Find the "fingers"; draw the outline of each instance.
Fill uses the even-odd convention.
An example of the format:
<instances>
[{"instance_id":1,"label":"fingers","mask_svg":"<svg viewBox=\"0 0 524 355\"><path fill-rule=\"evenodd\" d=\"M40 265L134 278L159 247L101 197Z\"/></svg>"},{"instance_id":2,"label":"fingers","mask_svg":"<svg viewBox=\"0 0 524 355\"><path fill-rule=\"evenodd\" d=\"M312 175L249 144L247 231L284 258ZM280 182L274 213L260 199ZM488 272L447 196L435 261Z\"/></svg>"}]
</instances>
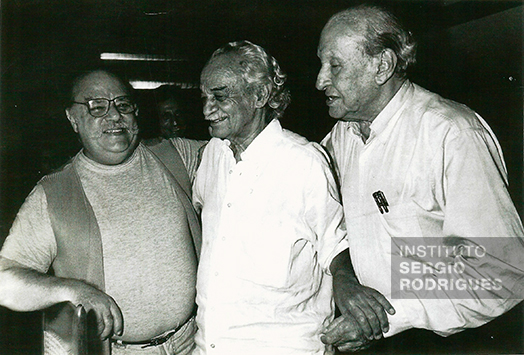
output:
<instances>
[{"instance_id":1,"label":"fingers","mask_svg":"<svg viewBox=\"0 0 524 355\"><path fill-rule=\"evenodd\" d=\"M122 313L120 309L112 299L111 298L112 304L110 308L113 319L113 333L118 336L122 336L124 327L123 317Z\"/></svg>"},{"instance_id":2,"label":"fingers","mask_svg":"<svg viewBox=\"0 0 524 355\"><path fill-rule=\"evenodd\" d=\"M111 313L107 311L103 311L100 316L97 316L97 323L100 339L103 340L107 339L113 332L113 323L114 323L112 314Z\"/></svg>"},{"instance_id":3,"label":"fingers","mask_svg":"<svg viewBox=\"0 0 524 355\"><path fill-rule=\"evenodd\" d=\"M377 291L376 290L373 294L373 295L376 300L382 307L385 310L391 315L394 315L396 312L394 308L391 304L387 299L387 298Z\"/></svg>"},{"instance_id":4,"label":"fingers","mask_svg":"<svg viewBox=\"0 0 524 355\"><path fill-rule=\"evenodd\" d=\"M380 321L373 309L372 306L368 305L369 306L363 309L357 306L351 309L351 316L353 316L365 337L370 340L374 338L379 340L382 336L382 330Z\"/></svg>"},{"instance_id":5,"label":"fingers","mask_svg":"<svg viewBox=\"0 0 524 355\"><path fill-rule=\"evenodd\" d=\"M372 344L371 340L365 338L361 332L359 326L353 318L348 318L342 315L333 321L325 328L324 333L321 337L321 341L326 344L335 345L340 351L347 352L354 352L368 348Z\"/></svg>"},{"instance_id":6,"label":"fingers","mask_svg":"<svg viewBox=\"0 0 524 355\"><path fill-rule=\"evenodd\" d=\"M123 317L121 311L115 301L108 295L92 286L77 280L68 280L71 293L71 302L76 305L82 304L88 314L91 310L96 318L96 323L97 333L103 341L113 335L121 335L123 332Z\"/></svg>"},{"instance_id":7,"label":"fingers","mask_svg":"<svg viewBox=\"0 0 524 355\"><path fill-rule=\"evenodd\" d=\"M102 307L97 315L97 319L98 333L102 341L114 335L122 335L123 331L123 317L121 311L113 299L108 296L108 303L107 307Z\"/></svg>"},{"instance_id":8,"label":"fingers","mask_svg":"<svg viewBox=\"0 0 524 355\"><path fill-rule=\"evenodd\" d=\"M329 337L330 341L331 339L331 335L336 328L339 327L340 324L345 321L345 317L344 316L340 316L332 321L323 331L324 335L323 334L321 338L324 338ZM333 344L330 342L323 342L327 344Z\"/></svg>"},{"instance_id":9,"label":"fingers","mask_svg":"<svg viewBox=\"0 0 524 355\"><path fill-rule=\"evenodd\" d=\"M365 340L358 324L352 318L348 318L344 315L337 318L333 321L325 328L324 333L321 337L321 341L326 344L330 344L335 345L344 343L349 342L356 342L365 341Z\"/></svg>"},{"instance_id":10,"label":"fingers","mask_svg":"<svg viewBox=\"0 0 524 355\"><path fill-rule=\"evenodd\" d=\"M337 345L338 350L342 352L353 352L360 351L366 349L370 347L372 343L370 342L365 343L363 342L349 342Z\"/></svg>"},{"instance_id":11,"label":"fingers","mask_svg":"<svg viewBox=\"0 0 524 355\"><path fill-rule=\"evenodd\" d=\"M389 313L390 315L394 315L396 311L390 303L382 294L376 292L371 295L374 297L375 301L370 304L372 308L374 313L378 319L379 324L375 327L380 327L382 332L385 333L389 331L389 323L387 315L385 312ZM374 328L375 330L378 328Z\"/></svg>"},{"instance_id":12,"label":"fingers","mask_svg":"<svg viewBox=\"0 0 524 355\"><path fill-rule=\"evenodd\" d=\"M389 326L387 316L380 303L374 298L372 294L368 294L364 288L360 293L355 295L351 298L346 300L340 308L342 313L348 317L352 317L359 326L364 336L369 339L377 338L378 339L382 337L382 333L384 329L389 329Z\"/></svg>"},{"instance_id":13,"label":"fingers","mask_svg":"<svg viewBox=\"0 0 524 355\"><path fill-rule=\"evenodd\" d=\"M375 290L361 285L346 285L351 292L346 292L343 299L338 304L342 313L352 317L360 326L364 336L370 339L381 339L384 333L389 331L389 323L387 314L394 314L395 310L390 303L382 294Z\"/></svg>"}]
</instances>

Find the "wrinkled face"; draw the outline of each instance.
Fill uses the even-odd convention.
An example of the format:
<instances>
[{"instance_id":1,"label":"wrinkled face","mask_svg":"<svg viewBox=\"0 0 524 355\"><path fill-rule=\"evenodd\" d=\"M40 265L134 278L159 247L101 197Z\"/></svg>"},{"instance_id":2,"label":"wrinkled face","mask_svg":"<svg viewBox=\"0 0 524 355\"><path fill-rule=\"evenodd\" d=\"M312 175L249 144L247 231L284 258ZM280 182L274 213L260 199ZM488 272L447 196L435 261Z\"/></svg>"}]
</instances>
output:
<instances>
[{"instance_id":1,"label":"wrinkled face","mask_svg":"<svg viewBox=\"0 0 524 355\"><path fill-rule=\"evenodd\" d=\"M367 120L374 118L376 101L379 89L375 79L377 67L377 59L365 54L359 43L364 39L341 24L334 24L324 28L321 36L317 53L321 63L321 68L317 77L316 88L325 92L327 99L326 103L329 108L330 117L343 120Z\"/></svg>"},{"instance_id":2,"label":"wrinkled face","mask_svg":"<svg viewBox=\"0 0 524 355\"><path fill-rule=\"evenodd\" d=\"M66 110L66 114L75 132L79 134L86 156L99 163L109 165L120 164L132 155L138 143L138 128L136 120L136 111L125 115L118 112L115 106L115 102L111 102L108 113L101 117L94 117L90 114L86 105L80 104L74 104ZM74 89L74 102L86 102L93 99L102 98L111 100L115 98L129 95L126 88L118 79L104 72L93 72L79 82Z\"/></svg>"},{"instance_id":3,"label":"wrinkled face","mask_svg":"<svg viewBox=\"0 0 524 355\"><path fill-rule=\"evenodd\" d=\"M173 99L169 99L158 104L159 122L162 136L165 138L171 138L179 136L184 132L186 128L187 122L185 114L179 104Z\"/></svg>"},{"instance_id":4,"label":"wrinkled face","mask_svg":"<svg viewBox=\"0 0 524 355\"><path fill-rule=\"evenodd\" d=\"M234 143L239 144L250 140L259 133L264 120L262 115L257 115L256 95L247 89L247 85L239 73L239 57L231 54L224 54L213 59L204 69L201 76L201 87L203 103L203 111L205 118L209 123L209 131L211 136L229 140Z\"/></svg>"}]
</instances>

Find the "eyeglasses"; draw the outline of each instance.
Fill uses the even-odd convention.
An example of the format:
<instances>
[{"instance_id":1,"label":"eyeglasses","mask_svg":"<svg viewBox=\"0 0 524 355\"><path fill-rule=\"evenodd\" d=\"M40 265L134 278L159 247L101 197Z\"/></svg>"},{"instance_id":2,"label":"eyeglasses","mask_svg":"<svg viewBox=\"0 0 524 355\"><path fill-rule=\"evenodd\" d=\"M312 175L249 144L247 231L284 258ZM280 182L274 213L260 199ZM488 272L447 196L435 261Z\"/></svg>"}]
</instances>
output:
<instances>
[{"instance_id":1,"label":"eyeglasses","mask_svg":"<svg viewBox=\"0 0 524 355\"><path fill-rule=\"evenodd\" d=\"M86 102L79 102L73 101L73 103L78 104L85 105L88 109L89 114L96 118L101 117L106 115L109 111L111 103L114 102L115 107L118 112L122 114L129 114L135 112L136 106L131 99L127 96L121 96L115 98L111 100L103 98L97 98L89 100Z\"/></svg>"}]
</instances>

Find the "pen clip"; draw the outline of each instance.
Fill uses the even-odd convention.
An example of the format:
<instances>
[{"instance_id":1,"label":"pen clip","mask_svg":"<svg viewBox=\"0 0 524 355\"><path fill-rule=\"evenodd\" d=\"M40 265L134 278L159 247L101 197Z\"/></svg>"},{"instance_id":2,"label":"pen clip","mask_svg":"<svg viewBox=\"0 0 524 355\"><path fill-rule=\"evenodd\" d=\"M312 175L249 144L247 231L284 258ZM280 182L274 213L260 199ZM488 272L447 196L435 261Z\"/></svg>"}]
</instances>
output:
<instances>
[{"instance_id":1,"label":"pen clip","mask_svg":"<svg viewBox=\"0 0 524 355\"><path fill-rule=\"evenodd\" d=\"M385 196L383 192L379 190L379 191L374 192L372 195L379 210L381 214L388 213L389 211L388 207L389 205Z\"/></svg>"}]
</instances>

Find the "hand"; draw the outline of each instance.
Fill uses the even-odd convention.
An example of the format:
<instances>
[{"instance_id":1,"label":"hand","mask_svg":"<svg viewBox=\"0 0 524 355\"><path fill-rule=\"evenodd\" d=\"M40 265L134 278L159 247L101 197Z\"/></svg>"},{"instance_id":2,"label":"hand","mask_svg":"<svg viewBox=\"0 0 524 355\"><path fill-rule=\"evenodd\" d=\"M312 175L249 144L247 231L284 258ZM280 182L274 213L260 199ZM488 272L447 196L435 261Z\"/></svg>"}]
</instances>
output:
<instances>
[{"instance_id":1,"label":"hand","mask_svg":"<svg viewBox=\"0 0 524 355\"><path fill-rule=\"evenodd\" d=\"M351 317L347 318L343 315L333 321L325 328L321 337L321 341L326 344L335 345L341 352L354 352L368 348L371 344L371 340L367 339L363 334L358 323Z\"/></svg>"},{"instance_id":2,"label":"hand","mask_svg":"<svg viewBox=\"0 0 524 355\"><path fill-rule=\"evenodd\" d=\"M334 276L334 296L335 302L343 316L348 320L352 318L354 322L359 325L363 336L369 340L382 338L383 334L389 331L389 325L387 313L391 315L395 314L395 310L386 298L379 292L374 289L364 286L354 279L345 277L342 272Z\"/></svg>"},{"instance_id":3,"label":"hand","mask_svg":"<svg viewBox=\"0 0 524 355\"><path fill-rule=\"evenodd\" d=\"M78 280L73 280L69 279L66 286L71 294L70 301L76 306L81 304L85 308L86 312L92 311L96 314L97 329L97 333L102 341L113 335L122 335L123 331L123 317L121 311L114 300L108 295L92 286Z\"/></svg>"}]
</instances>

